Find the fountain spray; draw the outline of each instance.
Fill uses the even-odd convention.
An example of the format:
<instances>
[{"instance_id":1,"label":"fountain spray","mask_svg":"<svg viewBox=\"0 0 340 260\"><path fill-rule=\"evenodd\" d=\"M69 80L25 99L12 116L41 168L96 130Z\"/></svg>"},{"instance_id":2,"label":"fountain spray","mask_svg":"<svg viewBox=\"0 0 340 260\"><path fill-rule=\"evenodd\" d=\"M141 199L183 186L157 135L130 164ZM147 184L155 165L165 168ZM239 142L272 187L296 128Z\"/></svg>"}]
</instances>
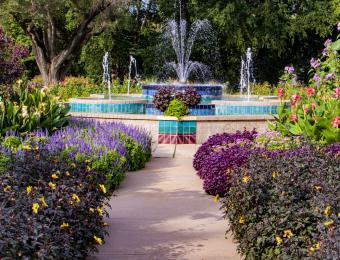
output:
<instances>
[{"instance_id":1,"label":"fountain spray","mask_svg":"<svg viewBox=\"0 0 340 260\"><path fill-rule=\"evenodd\" d=\"M107 85L108 87L109 96L109 100L111 100L111 80L109 68L109 53L107 52L105 52L105 56L104 54L102 65L103 69L103 83Z\"/></svg>"},{"instance_id":2,"label":"fountain spray","mask_svg":"<svg viewBox=\"0 0 340 260\"><path fill-rule=\"evenodd\" d=\"M131 77L132 67L134 64L135 72L135 78L138 79L139 77L137 69L137 63L135 58L131 55L130 56L129 70L128 81L128 87L127 92L128 96L130 93Z\"/></svg>"},{"instance_id":3,"label":"fountain spray","mask_svg":"<svg viewBox=\"0 0 340 260\"><path fill-rule=\"evenodd\" d=\"M240 81L240 94L241 96L247 87L247 96L249 102L251 95L251 85L256 83L254 76L253 69L253 64L252 53L251 48L248 48L244 60L241 56L241 62Z\"/></svg>"}]
</instances>

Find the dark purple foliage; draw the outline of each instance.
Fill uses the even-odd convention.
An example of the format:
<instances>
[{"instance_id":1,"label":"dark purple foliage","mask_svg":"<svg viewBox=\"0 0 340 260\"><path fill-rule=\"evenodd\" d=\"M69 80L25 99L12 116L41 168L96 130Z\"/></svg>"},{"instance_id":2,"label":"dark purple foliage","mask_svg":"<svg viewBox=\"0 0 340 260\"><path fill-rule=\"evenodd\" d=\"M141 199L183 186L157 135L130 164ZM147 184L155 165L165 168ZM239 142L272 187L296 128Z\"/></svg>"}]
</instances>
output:
<instances>
[{"instance_id":1,"label":"dark purple foliage","mask_svg":"<svg viewBox=\"0 0 340 260\"><path fill-rule=\"evenodd\" d=\"M0 26L0 85L7 85L12 83L22 75L24 69L21 61L24 57L28 56L29 52L28 48L22 45L18 45L13 42L10 38L6 36L2 28Z\"/></svg>"},{"instance_id":2,"label":"dark purple foliage","mask_svg":"<svg viewBox=\"0 0 340 260\"><path fill-rule=\"evenodd\" d=\"M218 195L223 196L226 192L229 185L228 181L232 172L239 167L243 166L248 162L248 158L251 148L251 144L235 144L229 148L223 147L217 152L213 152L206 158L205 162L202 167L198 172L198 174L203 180L203 187L206 192L211 195Z\"/></svg>"},{"instance_id":3,"label":"dark purple foliage","mask_svg":"<svg viewBox=\"0 0 340 260\"><path fill-rule=\"evenodd\" d=\"M161 111L164 112L166 111L172 99L173 101L174 97L174 88L165 86L164 87L160 87L157 92L154 96L153 103L156 108Z\"/></svg>"},{"instance_id":4,"label":"dark purple foliage","mask_svg":"<svg viewBox=\"0 0 340 260\"><path fill-rule=\"evenodd\" d=\"M252 141L256 137L257 133L255 129L254 128L251 132L246 130L242 131L244 132L238 131L235 133L230 134L230 133L217 134L210 137L209 138L206 142L202 144L196 153L194 157L193 165L196 170L198 171L203 167L206 162L209 155L217 149L225 148L229 147L230 144L234 144L242 142L248 140Z\"/></svg>"},{"instance_id":5,"label":"dark purple foliage","mask_svg":"<svg viewBox=\"0 0 340 260\"><path fill-rule=\"evenodd\" d=\"M183 92L177 91L176 94L176 98L181 101L187 106L193 106L198 105L201 101L201 96L194 87L186 87L184 91Z\"/></svg>"}]
</instances>

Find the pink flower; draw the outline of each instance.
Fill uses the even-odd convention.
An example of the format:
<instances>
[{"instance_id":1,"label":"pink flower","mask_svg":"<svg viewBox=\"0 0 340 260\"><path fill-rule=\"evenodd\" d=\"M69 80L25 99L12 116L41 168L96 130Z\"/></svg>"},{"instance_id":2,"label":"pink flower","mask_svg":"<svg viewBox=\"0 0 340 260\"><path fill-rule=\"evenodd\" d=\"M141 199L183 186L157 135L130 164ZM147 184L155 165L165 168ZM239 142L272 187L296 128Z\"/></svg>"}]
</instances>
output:
<instances>
[{"instance_id":1,"label":"pink flower","mask_svg":"<svg viewBox=\"0 0 340 260\"><path fill-rule=\"evenodd\" d=\"M309 113L310 111L309 107L305 107L304 110L305 113Z\"/></svg>"},{"instance_id":2,"label":"pink flower","mask_svg":"<svg viewBox=\"0 0 340 260\"><path fill-rule=\"evenodd\" d=\"M310 97L314 95L315 93L315 89L311 87L308 87L306 90L308 96Z\"/></svg>"},{"instance_id":3,"label":"pink flower","mask_svg":"<svg viewBox=\"0 0 340 260\"><path fill-rule=\"evenodd\" d=\"M340 98L340 87L339 87L335 89L335 96L334 94L335 98Z\"/></svg>"},{"instance_id":4,"label":"pink flower","mask_svg":"<svg viewBox=\"0 0 340 260\"><path fill-rule=\"evenodd\" d=\"M336 116L332 122L332 126L335 128L339 128L340 126L340 116Z\"/></svg>"},{"instance_id":5,"label":"pink flower","mask_svg":"<svg viewBox=\"0 0 340 260\"><path fill-rule=\"evenodd\" d=\"M67 85L65 84L65 80L62 80L61 83L62 87L63 86Z\"/></svg>"},{"instance_id":6,"label":"pink flower","mask_svg":"<svg viewBox=\"0 0 340 260\"><path fill-rule=\"evenodd\" d=\"M293 113L293 115L292 113L290 118L292 122L297 122L298 118L297 114Z\"/></svg>"},{"instance_id":7,"label":"pink flower","mask_svg":"<svg viewBox=\"0 0 340 260\"><path fill-rule=\"evenodd\" d=\"M284 88L279 88L278 91L278 96L280 97L284 97L285 96L285 92Z\"/></svg>"},{"instance_id":8,"label":"pink flower","mask_svg":"<svg viewBox=\"0 0 340 260\"><path fill-rule=\"evenodd\" d=\"M296 94L292 95L292 105L295 106L298 101L301 100L301 96L299 94Z\"/></svg>"},{"instance_id":9,"label":"pink flower","mask_svg":"<svg viewBox=\"0 0 340 260\"><path fill-rule=\"evenodd\" d=\"M312 103L312 109L315 110L317 106L317 104L316 103Z\"/></svg>"}]
</instances>

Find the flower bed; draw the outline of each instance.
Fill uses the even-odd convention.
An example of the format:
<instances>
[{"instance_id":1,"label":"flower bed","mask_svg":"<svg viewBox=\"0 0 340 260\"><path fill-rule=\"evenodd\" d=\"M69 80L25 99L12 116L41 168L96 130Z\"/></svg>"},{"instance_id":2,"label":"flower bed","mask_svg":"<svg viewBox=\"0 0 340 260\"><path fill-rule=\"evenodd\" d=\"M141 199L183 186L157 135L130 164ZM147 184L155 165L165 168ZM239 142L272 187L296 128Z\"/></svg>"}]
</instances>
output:
<instances>
[{"instance_id":1,"label":"flower bed","mask_svg":"<svg viewBox=\"0 0 340 260\"><path fill-rule=\"evenodd\" d=\"M49 135L45 132L39 131L23 136L10 131L2 140L1 146L0 167L0 258L16 259L21 258L74 259L85 258L91 250L95 250L95 246L104 242L105 232L103 218L106 213L104 207L107 203L109 194L121 183L127 170L136 170L142 168L151 155L151 139L149 134L140 129L126 126L120 123L98 123L87 121L76 121L70 126Z\"/></svg>"},{"instance_id":2,"label":"flower bed","mask_svg":"<svg viewBox=\"0 0 340 260\"><path fill-rule=\"evenodd\" d=\"M339 255L338 243L340 236L338 225L339 203L339 189L338 178L340 171L340 142L327 146L314 146L300 138L293 138L283 137L280 133L272 132L261 135L251 132L244 131L243 133L214 135L200 147L195 156L194 166L203 181L203 187L208 194L216 195L216 199L223 196L222 206L225 216L229 221L230 226L229 230L238 244L238 251L248 259L301 259L310 257L314 259L337 259Z\"/></svg>"}]
</instances>

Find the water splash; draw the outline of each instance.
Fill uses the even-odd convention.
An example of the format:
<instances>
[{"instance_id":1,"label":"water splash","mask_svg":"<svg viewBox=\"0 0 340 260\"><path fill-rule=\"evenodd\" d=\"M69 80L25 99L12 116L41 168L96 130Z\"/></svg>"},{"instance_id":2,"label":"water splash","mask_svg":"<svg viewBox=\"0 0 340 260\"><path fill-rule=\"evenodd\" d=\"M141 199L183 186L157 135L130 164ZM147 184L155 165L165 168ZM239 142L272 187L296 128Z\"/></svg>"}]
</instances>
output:
<instances>
[{"instance_id":1,"label":"water splash","mask_svg":"<svg viewBox=\"0 0 340 260\"><path fill-rule=\"evenodd\" d=\"M107 84L109 95L109 100L111 100L111 80L109 68L109 53L107 52L105 52L103 59L102 65L103 69L103 82L106 86Z\"/></svg>"},{"instance_id":2,"label":"water splash","mask_svg":"<svg viewBox=\"0 0 340 260\"><path fill-rule=\"evenodd\" d=\"M212 31L210 23L206 20L198 20L193 23L188 30L188 24L186 20L180 19L180 21L173 20L168 21L165 28L164 33L164 37L166 40L170 40L173 49L176 55L176 61L166 63L166 66L172 68L176 73L178 78L181 83L185 83L188 79L191 73L201 74L204 78L209 72L209 70L207 66L199 62L190 60L191 55L194 44L197 38L201 32Z\"/></svg>"},{"instance_id":3,"label":"water splash","mask_svg":"<svg viewBox=\"0 0 340 260\"><path fill-rule=\"evenodd\" d=\"M241 56L241 61L240 80L240 95L244 95L245 90L247 90L247 97L249 101L251 97L251 86L255 84L256 82L254 75L254 69L251 48L248 48L244 59Z\"/></svg>"},{"instance_id":4,"label":"water splash","mask_svg":"<svg viewBox=\"0 0 340 260\"><path fill-rule=\"evenodd\" d=\"M137 63L135 58L131 55L130 56L129 70L128 79L128 89L127 91L129 96L130 92L131 80L132 67L134 64L135 72L135 79L139 80L139 75L137 69Z\"/></svg>"}]
</instances>

